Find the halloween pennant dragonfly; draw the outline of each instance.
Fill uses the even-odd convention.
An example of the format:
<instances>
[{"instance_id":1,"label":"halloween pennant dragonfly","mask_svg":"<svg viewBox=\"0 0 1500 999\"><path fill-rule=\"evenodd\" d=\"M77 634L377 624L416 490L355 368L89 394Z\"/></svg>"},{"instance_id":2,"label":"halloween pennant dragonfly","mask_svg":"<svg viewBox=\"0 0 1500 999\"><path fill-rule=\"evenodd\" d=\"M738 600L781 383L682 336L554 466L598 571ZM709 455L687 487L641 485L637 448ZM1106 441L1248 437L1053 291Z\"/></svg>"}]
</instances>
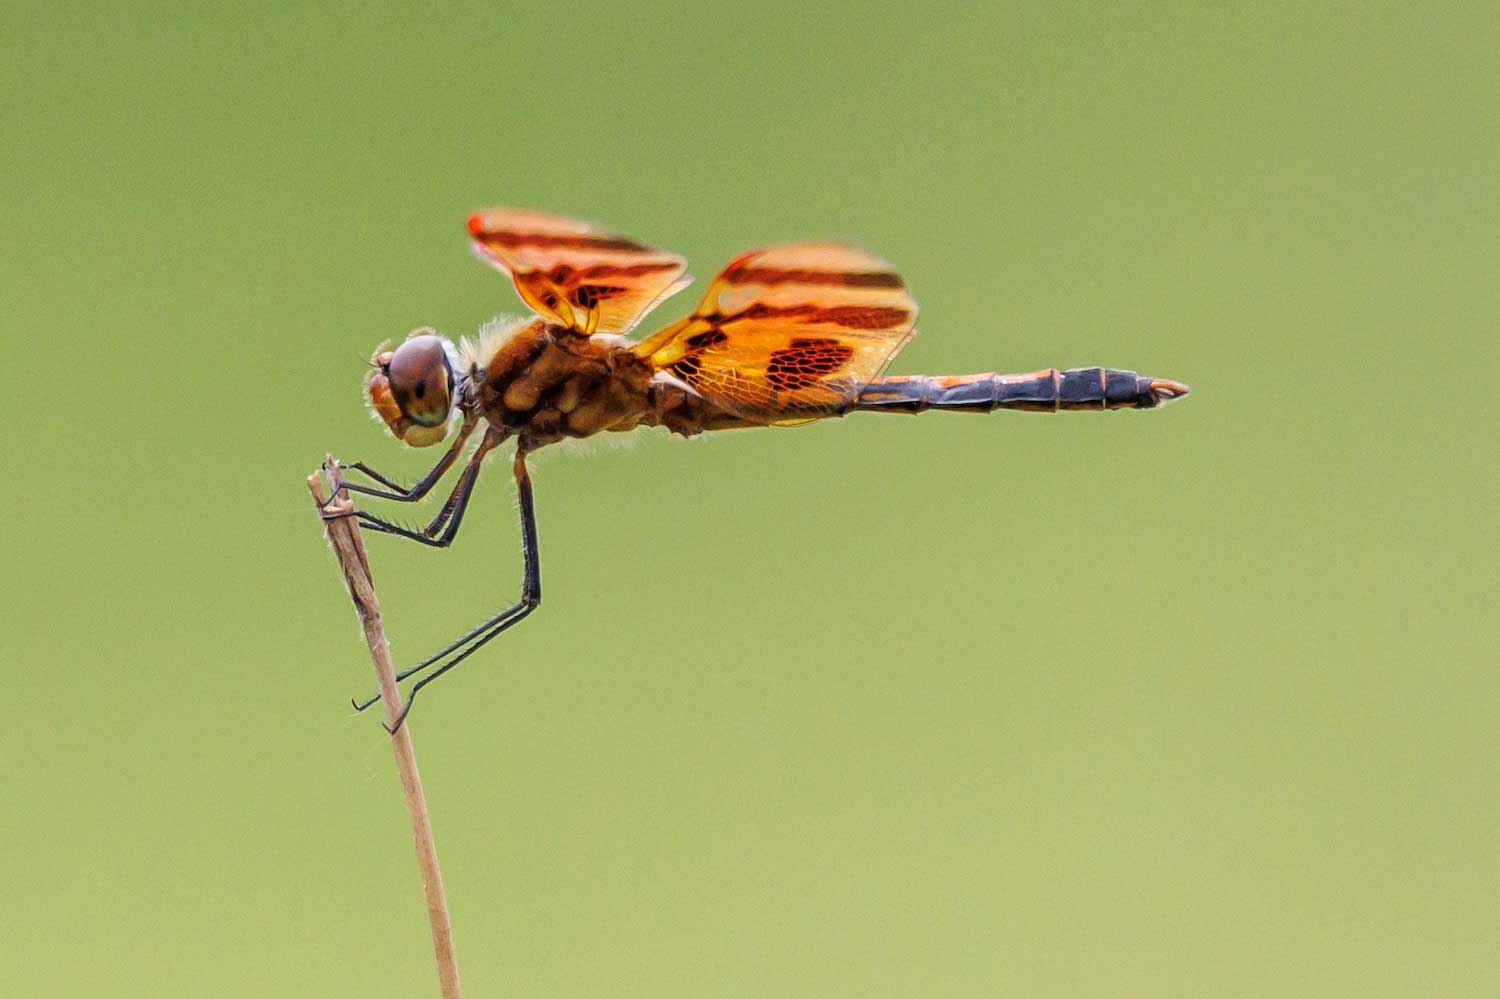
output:
<instances>
[{"instance_id":1,"label":"halloween pennant dragonfly","mask_svg":"<svg viewBox=\"0 0 1500 999\"><path fill-rule=\"evenodd\" d=\"M733 260L713 279L692 314L636 341L626 338L648 311L688 284L685 259L578 221L532 211L493 208L467 219L475 252L506 275L534 315L505 325L490 324L477 339L455 343L427 328L415 330L398 347L376 351L367 380L368 401L394 437L416 448L454 438L434 468L407 488L358 461L347 466L375 484L344 483L348 490L398 502L421 501L453 466L472 436L480 437L447 501L426 529L412 530L362 511L324 516L355 516L366 528L445 548L457 533L484 459L512 437L523 543L521 599L397 676L399 680L426 673L412 688L394 727L400 726L420 690L531 613L541 602L538 541L527 455L561 440L658 425L682 436L735 428L796 425L858 411L916 414L931 409L960 412L1148 409L1188 394L1184 384L1106 368L953 376L884 376L885 368L914 333L917 307L900 276L883 259L834 243L792 243L750 251ZM361 711L379 697L354 704Z\"/></svg>"}]
</instances>

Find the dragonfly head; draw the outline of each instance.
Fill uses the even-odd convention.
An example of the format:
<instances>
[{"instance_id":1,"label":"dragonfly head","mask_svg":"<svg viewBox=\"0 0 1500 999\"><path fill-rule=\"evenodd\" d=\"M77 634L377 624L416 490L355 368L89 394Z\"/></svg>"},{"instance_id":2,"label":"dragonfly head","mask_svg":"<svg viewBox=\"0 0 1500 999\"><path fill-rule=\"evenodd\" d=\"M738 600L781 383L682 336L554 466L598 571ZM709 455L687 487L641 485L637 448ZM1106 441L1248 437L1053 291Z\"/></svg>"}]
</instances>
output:
<instances>
[{"instance_id":1,"label":"dragonfly head","mask_svg":"<svg viewBox=\"0 0 1500 999\"><path fill-rule=\"evenodd\" d=\"M454 376L450 353L454 349L443 338L426 328L413 331L395 350L380 349L372 360L372 369L367 381L368 396L373 409L395 437L414 447L424 447L439 443L446 435L454 394Z\"/></svg>"}]
</instances>

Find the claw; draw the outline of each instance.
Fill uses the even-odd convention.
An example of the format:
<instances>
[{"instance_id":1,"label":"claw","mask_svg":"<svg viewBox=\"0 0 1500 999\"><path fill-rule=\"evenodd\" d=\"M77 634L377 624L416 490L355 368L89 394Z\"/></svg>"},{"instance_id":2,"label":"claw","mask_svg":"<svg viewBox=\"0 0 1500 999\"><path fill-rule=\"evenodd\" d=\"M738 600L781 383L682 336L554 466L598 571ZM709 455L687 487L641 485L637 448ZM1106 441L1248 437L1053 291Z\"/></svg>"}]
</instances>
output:
<instances>
[{"instance_id":1,"label":"claw","mask_svg":"<svg viewBox=\"0 0 1500 999\"><path fill-rule=\"evenodd\" d=\"M404 723L411 707L408 701L408 705L398 717L394 726L388 725L384 722L381 723L383 728L387 731L388 735L394 736Z\"/></svg>"}]
</instances>

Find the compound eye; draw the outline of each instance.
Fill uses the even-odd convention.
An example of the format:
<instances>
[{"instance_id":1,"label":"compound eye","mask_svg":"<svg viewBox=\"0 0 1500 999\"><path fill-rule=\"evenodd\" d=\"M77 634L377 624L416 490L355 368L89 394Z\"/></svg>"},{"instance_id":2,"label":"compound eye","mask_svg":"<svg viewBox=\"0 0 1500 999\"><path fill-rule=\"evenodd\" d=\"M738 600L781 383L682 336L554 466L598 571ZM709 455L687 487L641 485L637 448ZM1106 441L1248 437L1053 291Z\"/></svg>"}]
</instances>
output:
<instances>
[{"instance_id":1,"label":"compound eye","mask_svg":"<svg viewBox=\"0 0 1500 999\"><path fill-rule=\"evenodd\" d=\"M445 424L451 405L452 376L443 342L437 335L417 332L399 346L383 366L383 373L388 381L392 398L403 416L419 427L436 428Z\"/></svg>"}]
</instances>

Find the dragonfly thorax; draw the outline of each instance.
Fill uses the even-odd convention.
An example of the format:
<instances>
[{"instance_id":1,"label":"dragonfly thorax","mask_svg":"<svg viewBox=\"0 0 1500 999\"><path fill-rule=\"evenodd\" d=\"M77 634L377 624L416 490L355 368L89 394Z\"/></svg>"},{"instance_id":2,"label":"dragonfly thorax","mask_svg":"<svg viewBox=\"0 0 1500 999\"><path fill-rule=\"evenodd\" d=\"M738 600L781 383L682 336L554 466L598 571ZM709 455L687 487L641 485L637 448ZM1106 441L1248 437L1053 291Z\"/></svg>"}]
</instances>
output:
<instances>
[{"instance_id":1,"label":"dragonfly thorax","mask_svg":"<svg viewBox=\"0 0 1500 999\"><path fill-rule=\"evenodd\" d=\"M532 447L567 438L585 437L602 431L634 429L648 413L652 368L613 337L585 336L535 318L512 325L492 336L482 333L479 344L465 343L463 351L468 368L460 388L460 403L495 427L525 438Z\"/></svg>"}]
</instances>

